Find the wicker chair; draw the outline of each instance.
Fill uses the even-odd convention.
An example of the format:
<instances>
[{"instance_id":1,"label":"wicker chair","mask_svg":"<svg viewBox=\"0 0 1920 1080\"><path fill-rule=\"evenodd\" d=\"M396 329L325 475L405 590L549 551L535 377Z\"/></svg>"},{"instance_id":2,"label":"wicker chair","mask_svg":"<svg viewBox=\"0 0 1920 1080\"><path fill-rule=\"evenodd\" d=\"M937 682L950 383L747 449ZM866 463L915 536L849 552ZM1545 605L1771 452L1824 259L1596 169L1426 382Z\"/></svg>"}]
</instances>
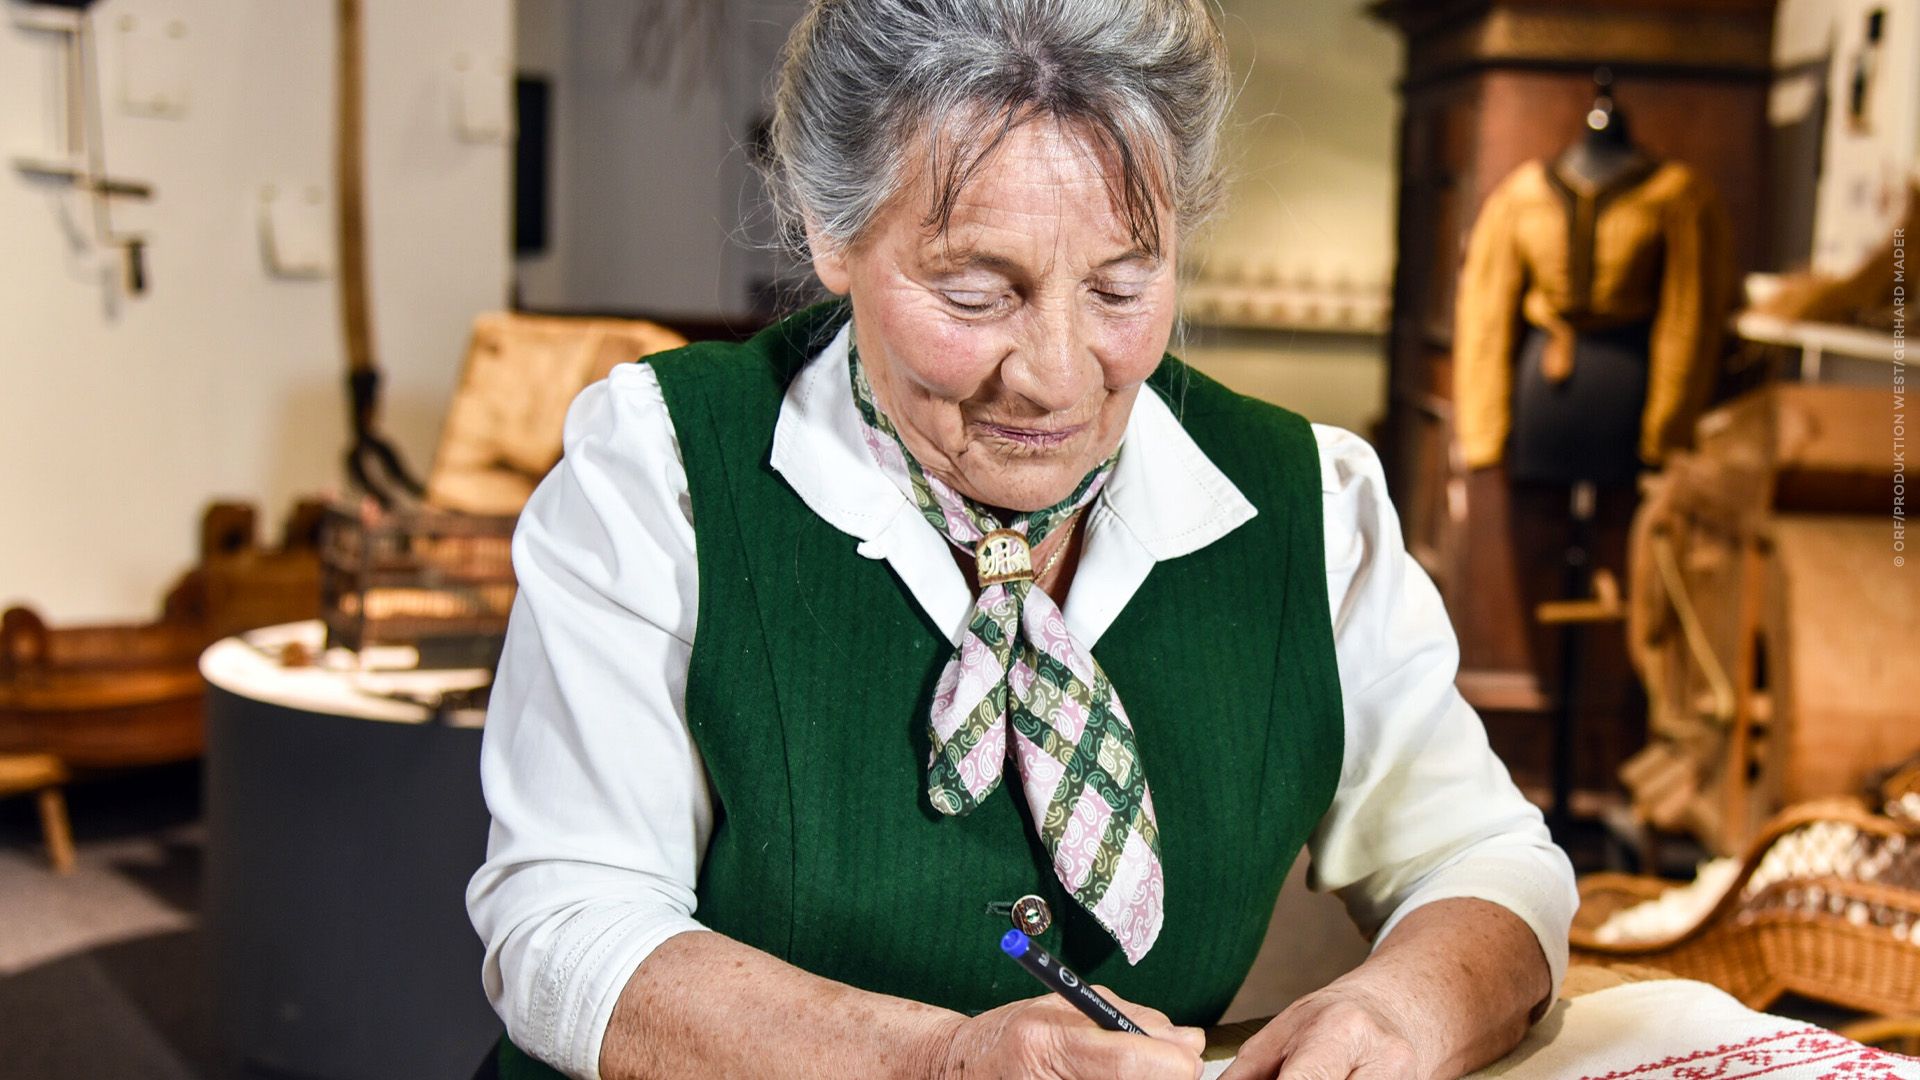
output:
<instances>
[{"instance_id":1,"label":"wicker chair","mask_svg":"<svg viewBox=\"0 0 1920 1080\"><path fill-rule=\"evenodd\" d=\"M1837 1029L1837 1033L1854 1041L1908 1056L1920 1056L1920 1016L1876 1017L1856 1022Z\"/></svg>"},{"instance_id":2,"label":"wicker chair","mask_svg":"<svg viewBox=\"0 0 1920 1080\"><path fill-rule=\"evenodd\" d=\"M1719 986L1750 1007L1762 1010L1787 991L1870 1013L1920 1014L1920 879L1920 823L1872 813L1857 801L1831 800L1794 806L1773 819L1749 848L1732 885L1706 915L1685 928L1655 939L1621 943L1601 941L1597 932L1614 913L1661 896L1673 883L1608 872L1586 876L1580 883L1581 904L1571 935L1574 963L1647 965ZM1858 850L1876 853L1863 862L1871 872L1858 876L1826 868L1801 873L1767 858L1812 829L1850 828ZM1764 865L1768 872L1758 887L1750 887Z\"/></svg>"},{"instance_id":3,"label":"wicker chair","mask_svg":"<svg viewBox=\"0 0 1920 1080\"><path fill-rule=\"evenodd\" d=\"M621 364L687 343L677 332L640 320L539 316L514 313L486 313L475 319L460 382L450 403L427 486L427 502L435 508L479 515L517 515L542 477L561 456L564 418L577 393Z\"/></svg>"}]
</instances>

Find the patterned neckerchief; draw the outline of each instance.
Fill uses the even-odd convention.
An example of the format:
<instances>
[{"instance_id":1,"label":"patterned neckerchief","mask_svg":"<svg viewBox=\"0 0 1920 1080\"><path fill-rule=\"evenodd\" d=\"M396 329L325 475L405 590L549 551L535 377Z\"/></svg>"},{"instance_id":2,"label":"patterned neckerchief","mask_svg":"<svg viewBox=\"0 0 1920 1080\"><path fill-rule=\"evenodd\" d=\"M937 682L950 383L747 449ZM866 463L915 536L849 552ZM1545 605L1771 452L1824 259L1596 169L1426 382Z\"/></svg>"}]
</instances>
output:
<instances>
[{"instance_id":1,"label":"patterned neckerchief","mask_svg":"<svg viewBox=\"0 0 1920 1080\"><path fill-rule=\"evenodd\" d=\"M850 350L849 366L865 442L879 465L941 535L975 558L980 588L962 642L937 683L929 721L932 742L927 789L931 805L946 816L968 814L999 786L1011 738L1024 796L1057 876L1068 892L1112 934L1131 964L1139 962L1156 940L1164 917L1164 883L1156 818L1132 726L1111 683L1092 655L1069 632L1058 604L1035 584L1032 550L1096 498L1111 476L1119 451L1088 473L1064 501L1002 524L992 512L923 470L877 405L856 353Z\"/></svg>"}]
</instances>

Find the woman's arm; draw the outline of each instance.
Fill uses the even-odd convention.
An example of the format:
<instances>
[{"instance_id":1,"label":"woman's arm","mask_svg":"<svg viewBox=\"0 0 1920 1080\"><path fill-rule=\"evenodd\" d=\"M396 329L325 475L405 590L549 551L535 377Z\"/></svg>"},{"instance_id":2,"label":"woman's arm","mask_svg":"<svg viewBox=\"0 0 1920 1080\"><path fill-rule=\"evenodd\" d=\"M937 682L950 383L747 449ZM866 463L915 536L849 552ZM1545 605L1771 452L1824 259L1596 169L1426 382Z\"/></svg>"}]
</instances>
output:
<instances>
[{"instance_id":1,"label":"woman's arm","mask_svg":"<svg viewBox=\"0 0 1920 1080\"><path fill-rule=\"evenodd\" d=\"M920 1080L934 1075L936 1045L961 1021L961 1015L931 1006L866 993L809 974L770 955L717 933L679 935L655 950L624 988L602 1046L599 1068L603 1080L637 1080L650 1077L774 1075L823 1078L862 1075L879 1080Z\"/></svg>"},{"instance_id":2,"label":"woman's arm","mask_svg":"<svg viewBox=\"0 0 1920 1080\"><path fill-rule=\"evenodd\" d=\"M1351 433L1316 426L1322 452L1330 600L1346 721L1346 743L1341 780L1333 802L1311 841L1310 885L1338 892L1355 921L1375 942L1373 957L1348 976L1299 1003L1256 1051L1285 1036L1289 1054L1305 1054L1360 1006L1382 1026L1419 1041L1414 1051L1433 1077L1458 1076L1454 1062L1484 1045L1502 1054L1524 1034L1525 1020L1544 1011L1567 961L1567 931L1577 899L1570 866L1487 742L1483 724L1455 687L1458 647L1437 590L1406 551L1375 453ZM1514 1026L1505 995L1527 993ZM1309 1043L1302 1021L1327 1010ZM1273 1076L1257 1069L1257 1058L1232 1076Z\"/></svg>"},{"instance_id":3,"label":"woman's arm","mask_svg":"<svg viewBox=\"0 0 1920 1080\"><path fill-rule=\"evenodd\" d=\"M1479 899L1441 899L1409 913L1380 943L1367 962L1321 990L1301 998L1244 1044L1225 1080L1353 1078L1357 1080L1451 1080L1500 1058L1525 1036L1531 1010L1551 989L1546 959L1531 929L1509 910Z\"/></svg>"},{"instance_id":4,"label":"woman's arm","mask_svg":"<svg viewBox=\"0 0 1920 1080\"><path fill-rule=\"evenodd\" d=\"M883 1080L984 1080L1000 1076L1028 1080L1191 1080L1198 1075L1204 1034L1194 1028L1175 1028L1162 1013L1113 999L1156 1037L1101 1031L1055 994L1017 1002L973 1018L925 1004L863 991L809 974L766 953L714 933L676 936L655 950L639 968L622 993L602 1047L599 1075L606 1080L642 1080L696 1076L757 1077L831 1080L855 1075Z\"/></svg>"},{"instance_id":5,"label":"woman's arm","mask_svg":"<svg viewBox=\"0 0 1920 1080\"><path fill-rule=\"evenodd\" d=\"M644 365L626 365L579 395L567 417L564 460L542 481L520 517L512 548L519 589L493 691L481 756L483 784L492 819L487 858L468 888L468 911L485 945L484 988L516 1046L572 1075L592 1075L609 1017L634 968L665 939L702 928L693 918L699 858L712 828L713 808L696 746L684 722L684 687L699 594L686 477L657 380Z\"/></svg>"}]
</instances>

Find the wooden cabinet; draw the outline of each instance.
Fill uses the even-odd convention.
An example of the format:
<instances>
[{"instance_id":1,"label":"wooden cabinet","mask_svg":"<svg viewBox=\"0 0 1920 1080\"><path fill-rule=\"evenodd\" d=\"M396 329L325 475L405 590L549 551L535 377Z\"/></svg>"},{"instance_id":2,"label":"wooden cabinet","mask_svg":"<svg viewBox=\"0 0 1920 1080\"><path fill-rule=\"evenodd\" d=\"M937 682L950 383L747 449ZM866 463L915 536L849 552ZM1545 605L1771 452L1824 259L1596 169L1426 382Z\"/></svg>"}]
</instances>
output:
<instances>
[{"instance_id":1,"label":"wooden cabinet","mask_svg":"<svg viewBox=\"0 0 1920 1080\"><path fill-rule=\"evenodd\" d=\"M1525 781L1543 776L1557 662L1557 638L1536 625L1531 606L1560 596L1567 529L1563 501L1535 492L1517 496L1497 469L1465 473L1452 446L1450 346L1456 282L1470 230L1483 200L1512 170L1530 159L1553 156L1578 136L1594 97L1593 70L1607 65L1615 76L1614 94L1635 140L1656 156L1692 164L1718 188L1735 226L1739 270L1757 269L1764 237L1752 226L1765 207L1764 173L1774 0L1607 0L1601 2L1466 0L1383 0L1369 9L1406 37L1394 304L1389 346L1389 402L1379 439L1395 501L1401 508L1410 548L1441 585L1461 640L1463 692L1487 718L1497 746ZM1614 770L1644 740L1644 712L1619 633L1595 633L1577 704L1578 788L1611 790ZM1601 498L1595 562L1624 578L1625 535L1635 496L1630 489Z\"/></svg>"}]
</instances>

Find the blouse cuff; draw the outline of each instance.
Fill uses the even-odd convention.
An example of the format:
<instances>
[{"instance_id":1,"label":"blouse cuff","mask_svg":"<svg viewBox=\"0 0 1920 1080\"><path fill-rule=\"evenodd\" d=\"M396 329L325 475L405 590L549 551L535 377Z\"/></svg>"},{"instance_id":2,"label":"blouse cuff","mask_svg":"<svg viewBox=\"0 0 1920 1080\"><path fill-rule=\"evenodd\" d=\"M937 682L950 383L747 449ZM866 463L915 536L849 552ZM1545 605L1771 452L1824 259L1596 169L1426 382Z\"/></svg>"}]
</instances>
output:
<instances>
[{"instance_id":1,"label":"blouse cuff","mask_svg":"<svg viewBox=\"0 0 1920 1080\"><path fill-rule=\"evenodd\" d=\"M521 1045L523 1050L536 1054L570 1077L597 1080L604 1037L621 994L640 964L665 941L682 933L708 929L693 918L622 906L584 912L570 919L555 944L550 970L546 972L539 1003L530 1018L540 1030L533 1046Z\"/></svg>"}]
</instances>

